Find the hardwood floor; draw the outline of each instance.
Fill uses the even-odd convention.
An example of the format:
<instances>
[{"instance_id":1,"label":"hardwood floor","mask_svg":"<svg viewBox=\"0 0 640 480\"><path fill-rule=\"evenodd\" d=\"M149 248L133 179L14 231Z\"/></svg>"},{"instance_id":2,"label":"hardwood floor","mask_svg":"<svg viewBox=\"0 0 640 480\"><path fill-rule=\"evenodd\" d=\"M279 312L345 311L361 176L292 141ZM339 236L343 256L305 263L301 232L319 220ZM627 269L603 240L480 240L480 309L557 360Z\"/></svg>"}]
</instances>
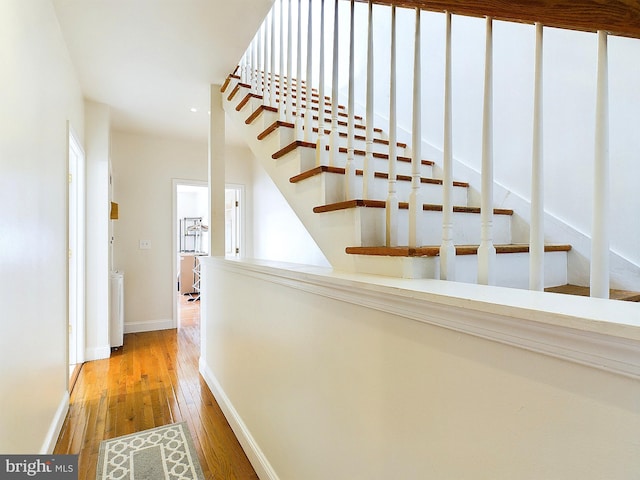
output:
<instances>
[{"instance_id":1,"label":"hardwood floor","mask_svg":"<svg viewBox=\"0 0 640 480\"><path fill-rule=\"evenodd\" d=\"M198 372L199 342L199 302L187 302L183 296L179 329L125 335L123 347L113 352L110 359L84 363L71 395L70 408L55 449L55 454L79 454L79 479L95 479L99 445L102 440L176 422L186 421L190 429L206 479L258 479L211 392Z\"/></svg>"}]
</instances>

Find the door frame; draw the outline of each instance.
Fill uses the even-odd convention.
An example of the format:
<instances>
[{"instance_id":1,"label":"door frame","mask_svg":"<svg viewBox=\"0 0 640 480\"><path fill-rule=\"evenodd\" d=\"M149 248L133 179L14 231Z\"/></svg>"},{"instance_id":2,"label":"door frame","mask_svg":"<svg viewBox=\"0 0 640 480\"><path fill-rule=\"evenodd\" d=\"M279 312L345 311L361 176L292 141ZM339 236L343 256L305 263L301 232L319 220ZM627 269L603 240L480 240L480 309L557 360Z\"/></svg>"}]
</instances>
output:
<instances>
[{"instance_id":1,"label":"door frame","mask_svg":"<svg viewBox=\"0 0 640 480\"><path fill-rule=\"evenodd\" d=\"M208 181L182 179L174 178L172 181L172 249L171 257L172 271L172 328L178 328L178 304L176 290L175 288L178 274L178 269L176 259L176 255L178 251L178 246L177 239L178 235L177 218L177 191L179 185L193 186L197 186L210 188ZM240 256L244 255L246 251L245 230L245 185L230 183L225 183L225 190L233 189L237 191L240 204L238 210L238 242L240 250ZM209 217L211 220L210 204L209 207Z\"/></svg>"},{"instance_id":2,"label":"door frame","mask_svg":"<svg viewBox=\"0 0 640 480\"><path fill-rule=\"evenodd\" d=\"M67 127L67 246L68 253L67 270L67 364L70 370L72 365L81 365L85 359L85 341L86 319L85 305L86 291L86 254L86 156L78 136L69 121ZM70 375L67 374L68 390L71 386L69 380ZM75 334L73 343L71 335L72 330Z\"/></svg>"},{"instance_id":3,"label":"door frame","mask_svg":"<svg viewBox=\"0 0 640 480\"><path fill-rule=\"evenodd\" d=\"M241 184L227 183L225 185L225 195L228 190L236 190L236 197L239 203L237 211L237 227L236 229L237 243L239 250L239 254L232 254L232 256L245 256L246 252L245 231L245 185Z\"/></svg>"},{"instance_id":4,"label":"door frame","mask_svg":"<svg viewBox=\"0 0 640 480\"><path fill-rule=\"evenodd\" d=\"M172 293L172 328L178 328L178 304L176 290L176 284L178 273L178 269L176 260L176 256L178 251L178 244L177 240L178 234L177 219L178 186L188 186L205 187L209 190L209 184L207 181L183 179L174 178L172 181L172 243L171 259L172 265L172 285L171 289Z\"/></svg>"}]
</instances>

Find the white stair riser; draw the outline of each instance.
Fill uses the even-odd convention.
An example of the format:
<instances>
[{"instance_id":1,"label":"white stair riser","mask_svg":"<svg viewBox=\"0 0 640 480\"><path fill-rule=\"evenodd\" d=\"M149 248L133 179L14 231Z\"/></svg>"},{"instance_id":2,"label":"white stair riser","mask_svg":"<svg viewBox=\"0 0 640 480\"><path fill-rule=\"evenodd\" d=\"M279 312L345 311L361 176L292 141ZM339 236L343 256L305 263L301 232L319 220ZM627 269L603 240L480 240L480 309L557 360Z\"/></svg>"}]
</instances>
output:
<instances>
[{"instance_id":1,"label":"white stair riser","mask_svg":"<svg viewBox=\"0 0 640 480\"><path fill-rule=\"evenodd\" d=\"M405 278L423 278L440 279L440 257L394 257L359 255L355 255L354 266L357 272ZM529 253L512 253L510 254L498 254L496 258L496 285L515 288L527 289L529 280L528 275ZM549 287L567 284L567 252L546 252L544 257L545 269L545 276L544 287ZM456 266L456 276L455 281L467 283L477 283L477 267L478 259L477 255L460 255L455 258Z\"/></svg>"},{"instance_id":2,"label":"white stair riser","mask_svg":"<svg viewBox=\"0 0 640 480\"><path fill-rule=\"evenodd\" d=\"M372 142L372 151L376 153L389 154L389 145L375 142ZM354 149L359 150L366 151L366 140L354 139ZM340 136L338 142L339 147L343 148L347 148L348 138ZM396 149L396 156L407 156L407 149L398 146ZM365 134L364 132L360 132L359 135L364 136ZM330 137L327 134L327 140ZM326 143L329 144L329 139Z\"/></svg>"},{"instance_id":3,"label":"white stair riser","mask_svg":"<svg viewBox=\"0 0 640 480\"><path fill-rule=\"evenodd\" d=\"M422 197L422 202L429 204L442 204L443 196L443 186L436 184L422 183L420 190ZM386 200L388 196L389 181L385 178L374 177L367 199L374 200ZM396 195L399 202L408 202L411 191L411 182L404 180L402 181L396 181ZM464 187L454 187L453 194L453 204L457 206L467 206L467 193L468 189ZM364 180L363 176L357 175L354 196L359 199L365 198L362 193ZM344 190L338 191L338 198L344 197ZM336 180L340 185L344 186L344 179ZM327 173L324 175L330 175L344 177L343 175ZM343 200L334 200L326 203L334 203Z\"/></svg>"},{"instance_id":4,"label":"white stair riser","mask_svg":"<svg viewBox=\"0 0 640 480\"><path fill-rule=\"evenodd\" d=\"M357 207L356 210L363 210L359 217L364 223L357 226L360 231L361 244L348 246L379 246L385 244L386 226L385 208ZM480 243L480 214L453 212L453 240L456 245L472 245ZM442 241L442 212L434 211L420 211L418 215L418 245L440 245ZM510 226L510 215L495 215L494 220L493 238L495 244L507 244L511 243ZM398 216L398 244L403 245L408 245L408 222L409 214L407 209L400 209ZM326 212L319 215L331 216L336 212Z\"/></svg>"},{"instance_id":5,"label":"white stair riser","mask_svg":"<svg viewBox=\"0 0 640 480\"><path fill-rule=\"evenodd\" d=\"M529 281L529 253L513 253L509 254L500 254L496 255L495 280L497 286L501 286L524 289L528 289ZM545 287L563 285L567 284L567 252L545 252ZM456 281L467 283L477 283L477 256L473 255L456 256Z\"/></svg>"},{"instance_id":6,"label":"white stair riser","mask_svg":"<svg viewBox=\"0 0 640 480\"><path fill-rule=\"evenodd\" d=\"M300 166L305 169L297 173L302 173L315 167L316 155L315 149L301 147L289 153L288 155L301 155ZM388 159L373 158L373 162L372 167L374 171L386 173L388 170ZM411 175L411 164L408 162L396 162L397 175ZM432 178L433 168L431 165L420 165L420 173L423 178ZM364 165L364 155L355 155L353 161L355 170L362 170ZM337 164L333 166L345 168L347 161L347 153L339 153L337 156ZM325 158L328 158L328 154Z\"/></svg>"},{"instance_id":7,"label":"white stair riser","mask_svg":"<svg viewBox=\"0 0 640 480\"><path fill-rule=\"evenodd\" d=\"M319 175L327 178L323 181L321 188L327 189L324 195L327 204L340 202L346 199L344 192L345 181L344 175L330 172L325 172ZM442 204L443 189L442 185L434 184L421 184L421 192L423 203L436 204ZM386 201L388 194L388 182L386 178L374 177L371 189L366 199ZM399 202L408 202L412 184L408 181L396 181L396 194ZM454 187L453 198L454 205L461 206L467 206L467 188L463 187ZM363 177L359 174L356 179L354 198L360 199L363 198ZM306 179L301 182L307 182L311 179Z\"/></svg>"}]
</instances>

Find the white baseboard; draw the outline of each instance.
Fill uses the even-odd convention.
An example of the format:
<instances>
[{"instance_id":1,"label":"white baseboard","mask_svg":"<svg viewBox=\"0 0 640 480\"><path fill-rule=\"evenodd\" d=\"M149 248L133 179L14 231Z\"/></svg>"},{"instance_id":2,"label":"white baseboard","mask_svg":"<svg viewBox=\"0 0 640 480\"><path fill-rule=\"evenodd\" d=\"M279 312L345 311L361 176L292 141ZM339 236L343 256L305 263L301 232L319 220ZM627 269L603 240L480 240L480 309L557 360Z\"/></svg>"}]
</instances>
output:
<instances>
[{"instance_id":1,"label":"white baseboard","mask_svg":"<svg viewBox=\"0 0 640 480\"><path fill-rule=\"evenodd\" d=\"M167 319L163 320L156 320L144 322L138 322L126 323L125 321L124 328L124 333L137 333L151 331L163 330L175 328L174 324L172 319Z\"/></svg>"},{"instance_id":2,"label":"white baseboard","mask_svg":"<svg viewBox=\"0 0 640 480\"><path fill-rule=\"evenodd\" d=\"M200 364L200 372L215 397L231 427L239 441L255 471L261 480L280 480L277 475L245 424L239 414L235 409L211 370L201 359Z\"/></svg>"},{"instance_id":3,"label":"white baseboard","mask_svg":"<svg viewBox=\"0 0 640 480\"><path fill-rule=\"evenodd\" d=\"M90 347L85 350L85 361L89 361L98 360L109 358L111 353L111 349L110 345L105 345L98 347Z\"/></svg>"},{"instance_id":4,"label":"white baseboard","mask_svg":"<svg viewBox=\"0 0 640 480\"><path fill-rule=\"evenodd\" d=\"M40 454L52 454L56 444L69 408L69 392L65 391L53 418L46 436L40 450Z\"/></svg>"}]
</instances>

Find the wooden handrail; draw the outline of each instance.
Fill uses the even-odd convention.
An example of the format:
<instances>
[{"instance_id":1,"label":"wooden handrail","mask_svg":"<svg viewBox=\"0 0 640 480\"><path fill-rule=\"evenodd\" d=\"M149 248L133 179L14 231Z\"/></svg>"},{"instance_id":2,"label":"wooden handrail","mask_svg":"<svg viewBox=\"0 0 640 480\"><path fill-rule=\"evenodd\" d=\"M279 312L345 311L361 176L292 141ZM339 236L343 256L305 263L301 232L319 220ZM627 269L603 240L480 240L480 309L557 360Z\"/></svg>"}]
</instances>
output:
<instances>
[{"instance_id":1,"label":"wooden handrail","mask_svg":"<svg viewBox=\"0 0 640 480\"><path fill-rule=\"evenodd\" d=\"M424 10L441 12L448 11L455 14L479 17L489 16L495 19L531 24L539 22L546 26L592 32L603 30L613 35L640 38L640 1L634 0L443 0L372 0L377 4L411 8L420 8ZM363 3L367 0L355 0Z\"/></svg>"}]
</instances>

